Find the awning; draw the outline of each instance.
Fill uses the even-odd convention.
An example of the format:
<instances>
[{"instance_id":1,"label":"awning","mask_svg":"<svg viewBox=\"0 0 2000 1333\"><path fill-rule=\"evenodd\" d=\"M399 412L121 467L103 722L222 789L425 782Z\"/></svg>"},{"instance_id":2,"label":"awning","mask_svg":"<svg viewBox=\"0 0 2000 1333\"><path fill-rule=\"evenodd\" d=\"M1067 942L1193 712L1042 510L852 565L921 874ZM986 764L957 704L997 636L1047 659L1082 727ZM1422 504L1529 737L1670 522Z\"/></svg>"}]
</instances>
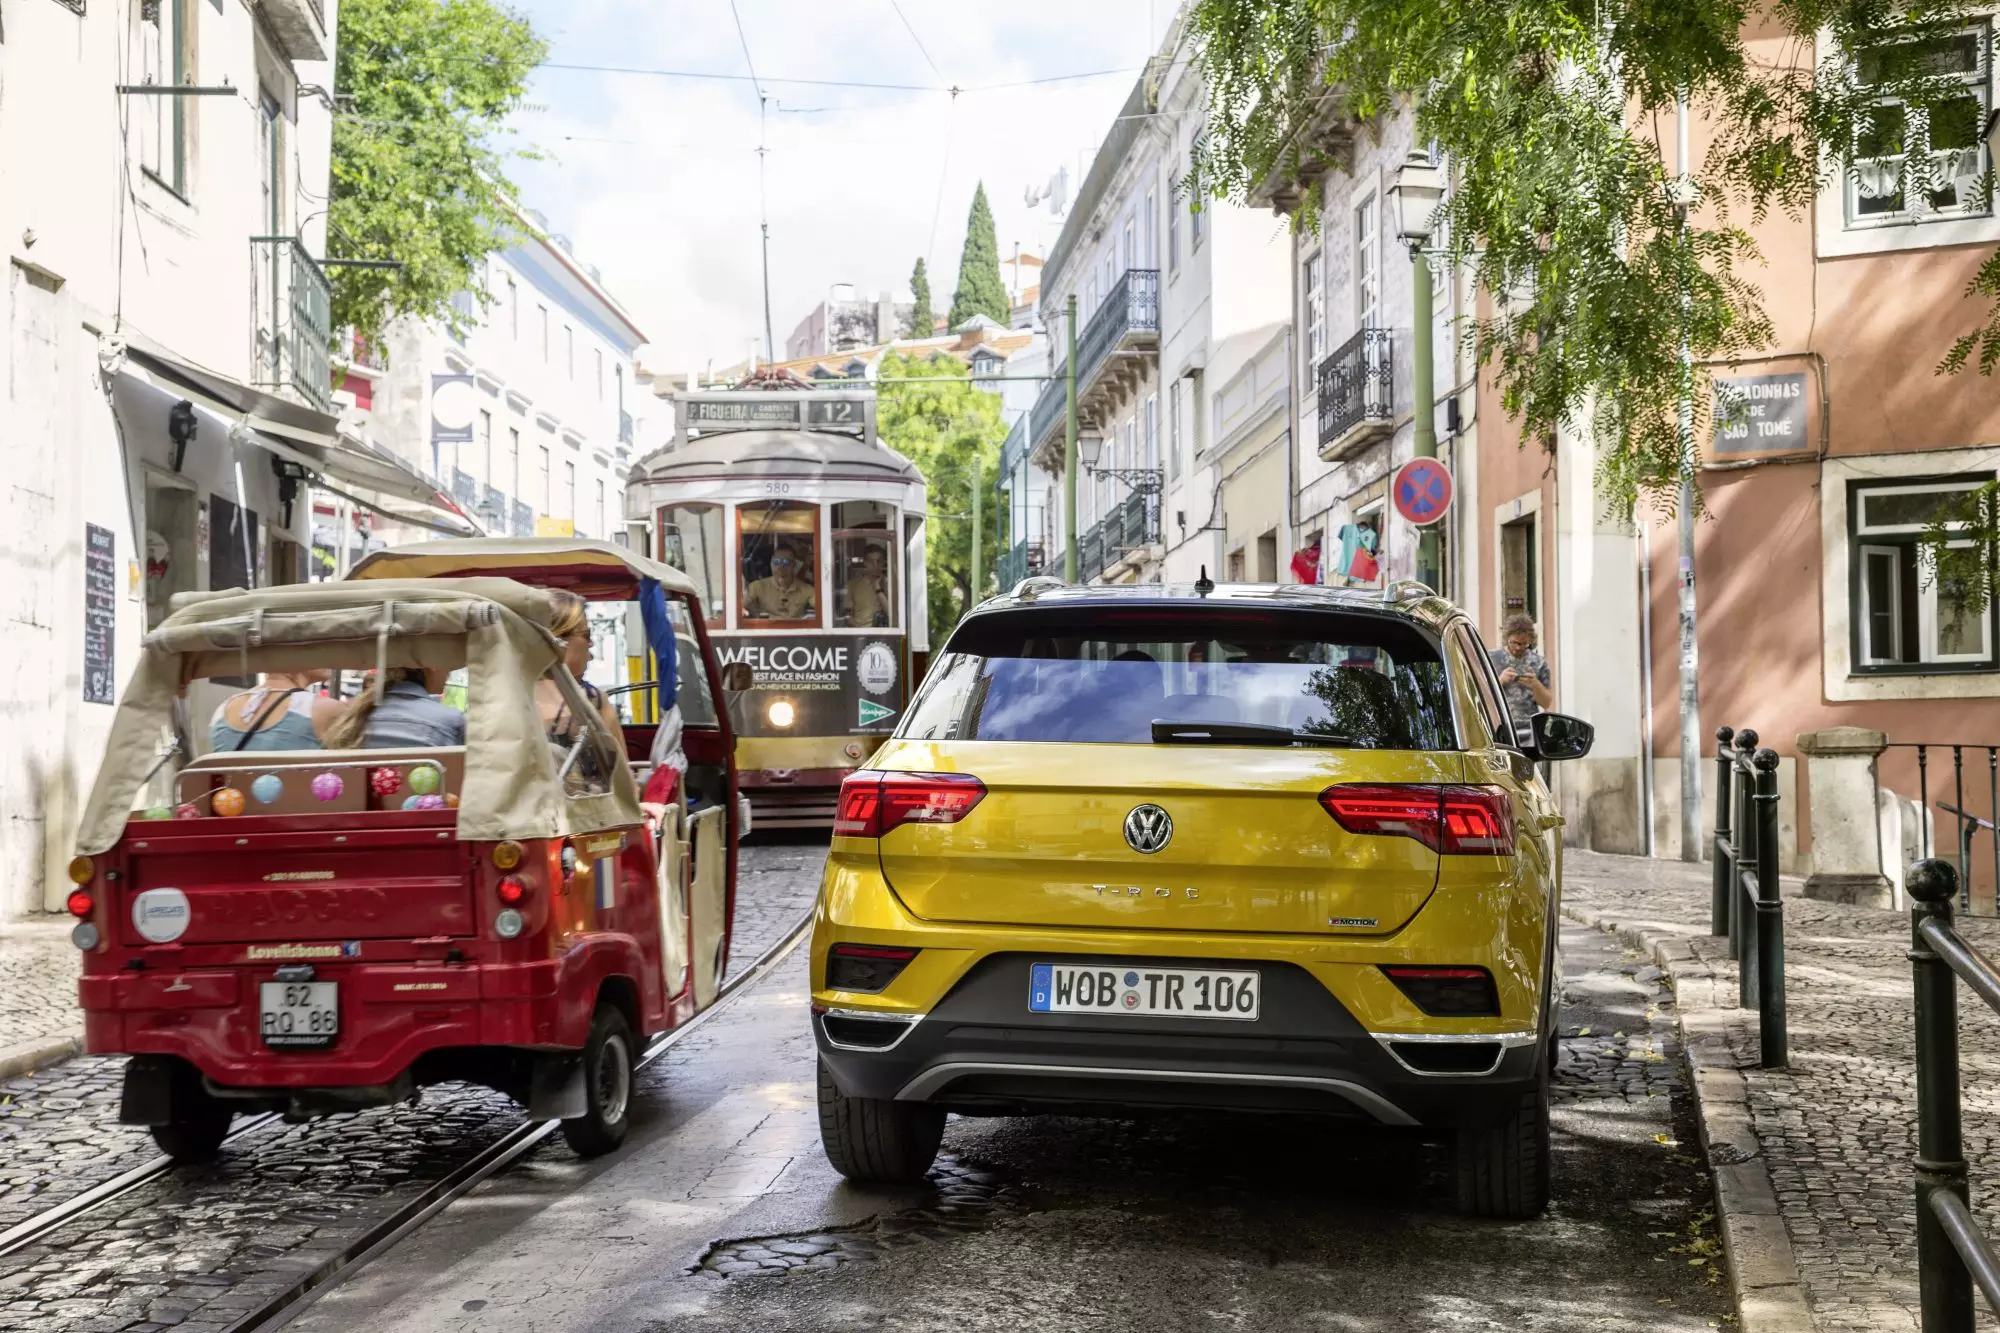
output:
<instances>
[{"instance_id":1,"label":"awning","mask_svg":"<svg viewBox=\"0 0 2000 1333\"><path fill-rule=\"evenodd\" d=\"M129 342L124 345L126 363L118 372L120 378L140 378L160 391L183 398L223 421L227 430L246 432L251 442L308 470L318 485L383 516L455 537L481 535L482 529L432 483L396 456L342 431L337 417L256 389L190 364L152 346Z\"/></svg>"}]
</instances>

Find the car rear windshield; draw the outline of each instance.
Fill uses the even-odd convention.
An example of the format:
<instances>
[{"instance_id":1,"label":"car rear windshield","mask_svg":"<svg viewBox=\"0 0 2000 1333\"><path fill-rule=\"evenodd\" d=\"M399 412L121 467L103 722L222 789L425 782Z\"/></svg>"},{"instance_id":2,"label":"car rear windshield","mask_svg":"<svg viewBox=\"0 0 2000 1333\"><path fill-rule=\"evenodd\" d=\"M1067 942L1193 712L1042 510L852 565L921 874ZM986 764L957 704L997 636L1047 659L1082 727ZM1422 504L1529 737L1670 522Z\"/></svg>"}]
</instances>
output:
<instances>
[{"instance_id":1,"label":"car rear windshield","mask_svg":"<svg viewBox=\"0 0 2000 1333\"><path fill-rule=\"evenodd\" d=\"M1425 750L1457 749L1440 647L1410 622L1384 615L1194 605L1159 609L1054 608L1005 612L974 618L952 635L898 735L910 739L1153 744L1178 740Z\"/></svg>"}]
</instances>

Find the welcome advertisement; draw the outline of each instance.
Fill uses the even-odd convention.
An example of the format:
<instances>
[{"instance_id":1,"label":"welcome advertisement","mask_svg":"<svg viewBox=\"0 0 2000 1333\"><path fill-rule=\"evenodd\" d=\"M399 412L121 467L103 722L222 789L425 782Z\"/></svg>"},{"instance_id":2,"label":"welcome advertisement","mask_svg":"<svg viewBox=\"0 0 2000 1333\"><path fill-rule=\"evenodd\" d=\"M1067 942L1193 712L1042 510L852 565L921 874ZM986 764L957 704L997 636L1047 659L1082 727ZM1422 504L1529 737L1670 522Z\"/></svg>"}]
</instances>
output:
<instances>
[{"instance_id":1,"label":"welcome advertisement","mask_svg":"<svg viewBox=\"0 0 2000 1333\"><path fill-rule=\"evenodd\" d=\"M721 666L743 661L752 669L752 683L731 715L741 734L764 736L885 735L896 728L905 700L904 664L901 638L794 634L748 636L717 635L713 643ZM770 719L771 706L781 700L791 703L795 717L790 727L775 726Z\"/></svg>"}]
</instances>

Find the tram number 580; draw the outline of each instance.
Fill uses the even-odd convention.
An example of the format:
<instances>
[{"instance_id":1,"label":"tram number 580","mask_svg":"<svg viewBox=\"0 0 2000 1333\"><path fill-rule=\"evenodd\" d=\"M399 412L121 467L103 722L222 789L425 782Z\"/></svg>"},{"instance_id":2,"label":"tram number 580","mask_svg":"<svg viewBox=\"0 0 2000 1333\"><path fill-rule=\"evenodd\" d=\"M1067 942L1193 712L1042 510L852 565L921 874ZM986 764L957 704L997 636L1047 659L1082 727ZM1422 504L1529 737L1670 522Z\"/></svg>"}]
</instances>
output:
<instances>
[{"instance_id":1,"label":"tram number 580","mask_svg":"<svg viewBox=\"0 0 2000 1333\"><path fill-rule=\"evenodd\" d=\"M789 481L771 480L764 483L763 490L766 495L787 495L791 493L793 487Z\"/></svg>"}]
</instances>

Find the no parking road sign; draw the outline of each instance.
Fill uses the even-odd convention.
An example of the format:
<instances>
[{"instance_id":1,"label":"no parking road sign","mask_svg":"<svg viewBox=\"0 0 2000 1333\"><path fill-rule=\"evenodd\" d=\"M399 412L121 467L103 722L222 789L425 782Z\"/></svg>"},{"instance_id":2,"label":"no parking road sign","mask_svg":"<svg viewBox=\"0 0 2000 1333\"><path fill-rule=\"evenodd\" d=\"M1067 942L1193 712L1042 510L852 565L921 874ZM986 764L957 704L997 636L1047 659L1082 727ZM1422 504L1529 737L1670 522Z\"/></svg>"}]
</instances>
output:
<instances>
[{"instance_id":1,"label":"no parking road sign","mask_svg":"<svg viewBox=\"0 0 2000 1333\"><path fill-rule=\"evenodd\" d=\"M1430 526L1444 517L1453 500L1454 486L1450 471L1435 458L1420 457L1409 460L1396 470L1391 483L1391 496L1395 511L1414 526Z\"/></svg>"}]
</instances>

